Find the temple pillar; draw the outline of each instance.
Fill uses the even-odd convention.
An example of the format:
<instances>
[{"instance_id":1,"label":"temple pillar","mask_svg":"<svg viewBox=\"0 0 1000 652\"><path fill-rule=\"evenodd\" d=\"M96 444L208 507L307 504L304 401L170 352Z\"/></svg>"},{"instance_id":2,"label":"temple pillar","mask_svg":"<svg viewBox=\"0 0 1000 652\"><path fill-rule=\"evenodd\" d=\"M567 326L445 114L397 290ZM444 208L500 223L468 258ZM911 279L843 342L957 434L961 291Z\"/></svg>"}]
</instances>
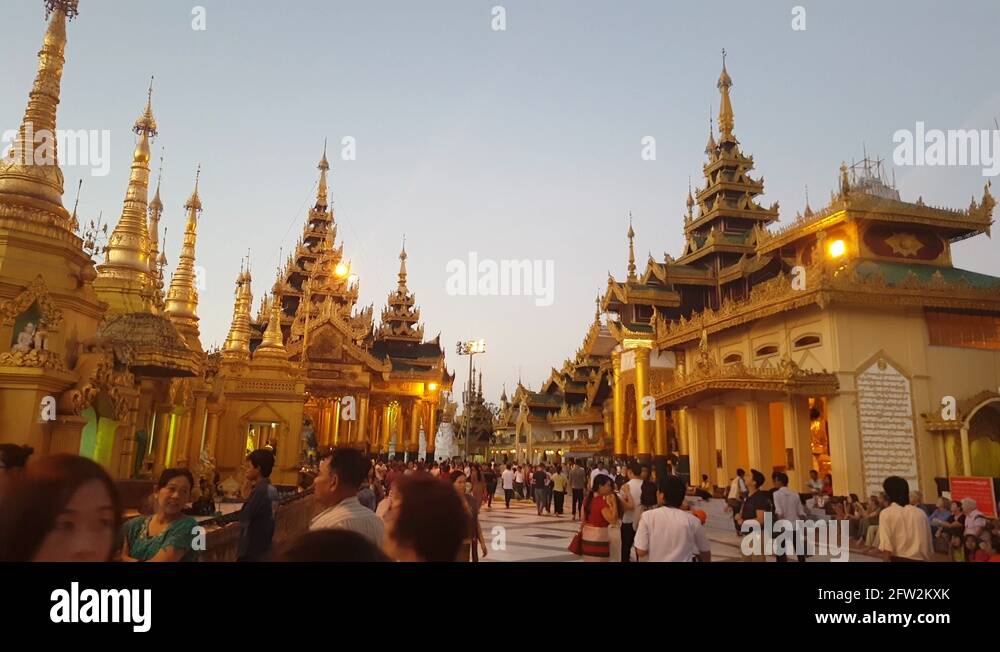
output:
<instances>
[{"instance_id":1,"label":"temple pillar","mask_svg":"<svg viewBox=\"0 0 1000 652\"><path fill-rule=\"evenodd\" d=\"M961 450L962 456L963 472L965 476L972 476L971 451L969 437L969 430L968 426L963 426L960 431Z\"/></svg>"},{"instance_id":2,"label":"temple pillar","mask_svg":"<svg viewBox=\"0 0 1000 652\"><path fill-rule=\"evenodd\" d=\"M385 405L382 410L380 441L380 450L387 454L389 451L391 432L390 426L391 422L390 418L391 414L391 409L389 405Z\"/></svg>"},{"instance_id":3,"label":"temple pillar","mask_svg":"<svg viewBox=\"0 0 1000 652\"><path fill-rule=\"evenodd\" d=\"M168 450L168 443L171 433L171 423L173 420L173 415L171 411L161 408L157 414L155 426L154 452L152 470L153 477L156 478L165 467Z\"/></svg>"},{"instance_id":4,"label":"temple pillar","mask_svg":"<svg viewBox=\"0 0 1000 652\"><path fill-rule=\"evenodd\" d=\"M855 392L845 393L845 381L841 376L841 392L827 399L827 423L829 430L829 442L831 461L831 474L834 478L834 495L846 495L853 492L860 496L868 494L864 482L858 412L856 405L856 396Z\"/></svg>"},{"instance_id":5,"label":"temple pillar","mask_svg":"<svg viewBox=\"0 0 1000 652\"><path fill-rule=\"evenodd\" d=\"M642 462L650 462L652 454L652 427L655 423L655 411L652 418L648 418L644 409L645 400L649 395L650 348L641 347L634 349L635 361L636 426L637 444L636 457Z\"/></svg>"},{"instance_id":6,"label":"temple pillar","mask_svg":"<svg viewBox=\"0 0 1000 652\"><path fill-rule=\"evenodd\" d=\"M116 453L114 458L118 464L114 474L115 479L127 479L131 477L134 466L137 445L136 436L140 415L140 394L136 392L131 402L129 414L123 426L119 426L120 433L116 438Z\"/></svg>"},{"instance_id":7,"label":"temple pillar","mask_svg":"<svg viewBox=\"0 0 1000 652\"><path fill-rule=\"evenodd\" d=\"M205 448L209 457L215 461L217 454L217 445L219 420L222 410L219 406L214 406L208 409L207 423L206 428L206 439Z\"/></svg>"},{"instance_id":8,"label":"temple pillar","mask_svg":"<svg viewBox=\"0 0 1000 652\"><path fill-rule=\"evenodd\" d=\"M749 401L745 403L746 409L748 458L750 467L763 473L768 483L773 469L773 462L770 429L769 424L769 411L768 404L755 401Z\"/></svg>"},{"instance_id":9,"label":"temple pillar","mask_svg":"<svg viewBox=\"0 0 1000 652\"><path fill-rule=\"evenodd\" d=\"M714 414L715 444L722 452L722 467L716 470L715 479L715 485L722 487L727 487L730 479L736 475L736 471L739 465L737 457L737 436L736 413L734 408L724 405L713 406ZM713 474L709 474L710 479Z\"/></svg>"},{"instance_id":10,"label":"temple pillar","mask_svg":"<svg viewBox=\"0 0 1000 652\"><path fill-rule=\"evenodd\" d=\"M409 432L408 441L406 449L407 456L407 460L416 460L419 453L419 437L421 417L420 402L415 399L409 404Z\"/></svg>"},{"instance_id":11,"label":"temple pillar","mask_svg":"<svg viewBox=\"0 0 1000 652\"><path fill-rule=\"evenodd\" d=\"M87 419L78 415L57 415L56 420L51 422L51 434L49 440L48 454L67 453L74 455L80 455L82 432L87 423ZM45 454L45 452L39 451L40 453Z\"/></svg>"},{"instance_id":12,"label":"temple pillar","mask_svg":"<svg viewBox=\"0 0 1000 652\"><path fill-rule=\"evenodd\" d=\"M369 397L366 395L361 397L358 408L357 421L357 430L354 434L354 439L360 449L367 450L368 431Z\"/></svg>"},{"instance_id":13,"label":"temple pillar","mask_svg":"<svg viewBox=\"0 0 1000 652\"><path fill-rule=\"evenodd\" d=\"M398 460L404 461L407 442L408 425L410 416L407 412L402 402L400 402L397 409L397 417L394 426L395 451L393 456Z\"/></svg>"},{"instance_id":14,"label":"temple pillar","mask_svg":"<svg viewBox=\"0 0 1000 652\"><path fill-rule=\"evenodd\" d=\"M437 424L436 419L437 413L436 404L429 401L425 403L426 416L425 425L425 438L426 442L425 449L425 456L427 461L430 462L434 460Z\"/></svg>"},{"instance_id":15,"label":"temple pillar","mask_svg":"<svg viewBox=\"0 0 1000 652\"><path fill-rule=\"evenodd\" d=\"M688 455L690 450L689 445L688 425L689 417L689 408L680 408L675 411L676 416L675 421L675 426L678 436L679 455Z\"/></svg>"},{"instance_id":16,"label":"temple pillar","mask_svg":"<svg viewBox=\"0 0 1000 652\"><path fill-rule=\"evenodd\" d=\"M621 374L621 351L612 351L613 379L612 389L613 393L614 418L614 456L623 457L626 453L625 426L625 397Z\"/></svg>"},{"instance_id":17,"label":"temple pillar","mask_svg":"<svg viewBox=\"0 0 1000 652\"><path fill-rule=\"evenodd\" d=\"M331 441L333 442L333 446L340 446L342 442L340 441L341 427L342 400L338 397L332 401L330 408L331 430Z\"/></svg>"},{"instance_id":18,"label":"temple pillar","mask_svg":"<svg viewBox=\"0 0 1000 652\"><path fill-rule=\"evenodd\" d=\"M193 466L197 464L199 460L204 440L205 428L205 418L207 399L210 393L208 389L203 389L194 391L195 401L195 406L190 420L188 445L186 453L186 458L188 461L188 466Z\"/></svg>"},{"instance_id":19,"label":"temple pillar","mask_svg":"<svg viewBox=\"0 0 1000 652\"><path fill-rule=\"evenodd\" d=\"M658 460L665 460L669 452L668 448L667 427L668 416L666 410L656 410L654 448L654 457Z\"/></svg>"},{"instance_id":20,"label":"temple pillar","mask_svg":"<svg viewBox=\"0 0 1000 652\"><path fill-rule=\"evenodd\" d=\"M702 409L687 409L687 425L689 441L690 484L697 485L700 481L700 475L705 474L712 478L712 470L714 459L714 453L711 449L709 442L709 415Z\"/></svg>"},{"instance_id":21,"label":"temple pillar","mask_svg":"<svg viewBox=\"0 0 1000 652\"><path fill-rule=\"evenodd\" d=\"M786 471L789 478L789 487L795 491L803 491L812 466L811 434L809 413L808 398L801 396L791 396L783 402L782 407L784 425L785 447L793 450L792 460L793 466Z\"/></svg>"}]
</instances>

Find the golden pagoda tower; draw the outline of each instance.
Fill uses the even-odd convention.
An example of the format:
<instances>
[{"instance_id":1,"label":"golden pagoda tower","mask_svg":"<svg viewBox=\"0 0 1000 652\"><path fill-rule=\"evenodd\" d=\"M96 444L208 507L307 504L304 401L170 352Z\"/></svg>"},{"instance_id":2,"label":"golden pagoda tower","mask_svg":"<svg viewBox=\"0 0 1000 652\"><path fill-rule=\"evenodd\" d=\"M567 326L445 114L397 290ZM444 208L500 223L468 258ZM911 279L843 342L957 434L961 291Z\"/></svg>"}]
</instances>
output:
<instances>
[{"instance_id":1,"label":"golden pagoda tower","mask_svg":"<svg viewBox=\"0 0 1000 652\"><path fill-rule=\"evenodd\" d=\"M406 265L407 255L404 242L403 248L399 256L400 264L397 290L388 296L387 307L383 309L381 316L381 323L375 334L376 341L383 340L389 340L420 343L423 339L424 333L423 327L418 325L420 314L419 308L415 308L415 296L408 291Z\"/></svg>"},{"instance_id":2,"label":"golden pagoda tower","mask_svg":"<svg viewBox=\"0 0 1000 652\"><path fill-rule=\"evenodd\" d=\"M230 362L247 362L250 358L250 345L251 329L250 325L252 301L251 282L251 275L249 269L242 270L237 279L235 300L233 317L231 327L221 352L223 360Z\"/></svg>"},{"instance_id":3,"label":"golden pagoda tower","mask_svg":"<svg viewBox=\"0 0 1000 652\"><path fill-rule=\"evenodd\" d=\"M30 445L40 454L61 451L77 453L86 399L77 394L68 397L68 389L92 377L77 368L82 343L92 338L105 308L92 289L96 273L80 237L73 230L71 216L62 204L63 184L55 137L65 52L67 22L78 14L77 0L45 0L48 25L38 57L38 67L20 129L11 149L0 163L0 394L3 398L0 413L0 440Z\"/></svg>"},{"instance_id":4,"label":"golden pagoda tower","mask_svg":"<svg viewBox=\"0 0 1000 652\"><path fill-rule=\"evenodd\" d=\"M147 212L152 210L148 205L148 190L150 170L150 141L157 136L157 127L152 108L152 86L151 82L146 107L132 128L139 138L134 151L130 177L121 216L109 240L104 264L98 267L98 278L95 285L99 296L109 304L109 313L122 314L141 312L152 312L154 300L154 283L151 271L156 265L156 256L151 254L150 234L147 224ZM155 212L157 225L162 206Z\"/></svg>"},{"instance_id":5,"label":"golden pagoda tower","mask_svg":"<svg viewBox=\"0 0 1000 652\"><path fill-rule=\"evenodd\" d=\"M165 241L164 245L164 251L160 251L159 232L159 224L164 207L160 195L160 190L162 178L163 158L161 154L160 169L158 174L157 185L153 198L149 203L149 220L148 224L149 242L149 271L152 286L151 290L153 307L158 312L162 312L165 306L163 270L167 263L165 253Z\"/></svg>"},{"instance_id":6,"label":"golden pagoda tower","mask_svg":"<svg viewBox=\"0 0 1000 652\"><path fill-rule=\"evenodd\" d=\"M166 301L165 311L191 349L201 352L202 348L198 323L199 319L197 315L198 299L195 271L195 251L198 219L203 209L199 194L200 172L199 167L194 191L184 206L188 213L183 242L176 269L172 277Z\"/></svg>"}]
</instances>

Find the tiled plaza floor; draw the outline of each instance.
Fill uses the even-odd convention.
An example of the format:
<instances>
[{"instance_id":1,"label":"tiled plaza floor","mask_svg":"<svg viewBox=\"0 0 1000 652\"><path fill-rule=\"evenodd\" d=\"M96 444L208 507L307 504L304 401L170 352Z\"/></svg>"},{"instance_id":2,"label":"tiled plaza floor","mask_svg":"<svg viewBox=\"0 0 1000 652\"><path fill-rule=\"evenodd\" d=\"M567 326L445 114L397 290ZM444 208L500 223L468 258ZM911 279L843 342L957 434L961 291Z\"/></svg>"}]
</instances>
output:
<instances>
[{"instance_id":1,"label":"tiled plaza floor","mask_svg":"<svg viewBox=\"0 0 1000 652\"><path fill-rule=\"evenodd\" d=\"M571 520L570 501L566 501L564 515L560 517L543 513L540 518L537 514L536 507L533 502L513 500L509 509L505 508L502 494L494 498L492 510L487 510L484 506L480 514L480 523L490 551L483 562L577 562L581 559L566 549L580 526L580 522ZM739 539L733 527L730 515L724 512L723 500L715 500L697 505L708 513L707 531L711 544L713 562L740 561ZM850 561L875 561L877 559L851 551ZM821 562L830 559L825 556L809 557L809 562Z\"/></svg>"}]
</instances>

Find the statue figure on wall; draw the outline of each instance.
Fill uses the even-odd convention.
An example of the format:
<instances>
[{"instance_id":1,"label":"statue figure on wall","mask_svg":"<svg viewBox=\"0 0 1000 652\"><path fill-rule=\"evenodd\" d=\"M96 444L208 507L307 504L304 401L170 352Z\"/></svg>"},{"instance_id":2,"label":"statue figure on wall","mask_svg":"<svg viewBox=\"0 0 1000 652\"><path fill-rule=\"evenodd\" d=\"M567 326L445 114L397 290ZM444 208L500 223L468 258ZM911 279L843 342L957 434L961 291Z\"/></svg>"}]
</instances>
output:
<instances>
[{"instance_id":1,"label":"statue figure on wall","mask_svg":"<svg viewBox=\"0 0 1000 652\"><path fill-rule=\"evenodd\" d=\"M36 328L34 322L28 322L23 329L17 336L16 341L12 348L12 351L26 353L35 348L36 338Z\"/></svg>"}]
</instances>

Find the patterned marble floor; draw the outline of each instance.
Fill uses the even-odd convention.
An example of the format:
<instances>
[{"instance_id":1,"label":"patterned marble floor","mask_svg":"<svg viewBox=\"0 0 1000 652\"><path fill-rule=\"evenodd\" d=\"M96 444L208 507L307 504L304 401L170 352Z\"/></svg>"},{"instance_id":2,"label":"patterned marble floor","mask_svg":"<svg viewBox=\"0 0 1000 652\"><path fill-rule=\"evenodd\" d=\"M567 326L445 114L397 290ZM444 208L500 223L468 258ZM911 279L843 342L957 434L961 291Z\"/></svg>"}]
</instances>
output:
<instances>
[{"instance_id":1,"label":"patterned marble floor","mask_svg":"<svg viewBox=\"0 0 1000 652\"><path fill-rule=\"evenodd\" d=\"M490 551L483 562L577 562L581 560L566 549L580 526L579 521L571 520L569 500L565 506L565 514L561 517L545 514L538 516L534 502L513 500L509 509L505 508L502 494L494 498L492 510L483 509L480 513L480 523ZM730 516L724 512L723 500L715 500L697 505L709 515L706 526L711 545L713 562L740 561L739 539L734 530ZM876 561L876 559L851 551L850 561ZM828 556L809 557L810 562L827 562Z\"/></svg>"}]
</instances>

